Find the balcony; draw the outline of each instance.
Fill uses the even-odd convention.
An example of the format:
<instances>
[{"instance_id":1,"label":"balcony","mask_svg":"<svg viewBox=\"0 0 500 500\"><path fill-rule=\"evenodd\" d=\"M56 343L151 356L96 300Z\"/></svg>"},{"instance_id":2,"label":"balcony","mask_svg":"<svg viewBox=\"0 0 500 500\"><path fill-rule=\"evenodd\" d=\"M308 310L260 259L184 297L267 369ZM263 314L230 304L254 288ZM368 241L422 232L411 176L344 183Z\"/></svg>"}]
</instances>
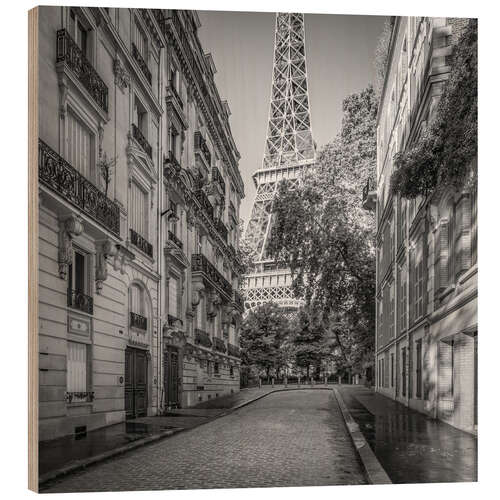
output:
<instances>
[{"instance_id":1,"label":"balcony","mask_svg":"<svg viewBox=\"0 0 500 500\"><path fill-rule=\"evenodd\" d=\"M151 243L150 243L138 233L132 229L130 229L130 241L132 245L133 245L150 257L153 258L153 247Z\"/></svg>"},{"instance_id":2,"label":"balcony","mask_svg":"<svg viewBox=\"0 0 500 500\"><path fill-rule=\"evenodd\" d=\"M376 206L377 195L376 188L372 179L368 178L366 185L363 189L362 200L362 205L365 210L374 210Z\"/></svg>"},{"instance_id":3,"label":"balcony","mask_svg":"<svg viewBox=\"0 0 500 500\"><path fill-rule=\"evenodd\" d=\"M200 154L208 167L210 167L211 163L211 154L206 142L202 135L198 130L194 134L194 146L195 154Z\"/></svg>"},{"instance_id":4,"label":"balcony","mask_svg":"<svg viewBox=\"0 0 500 500\"><path fill-rule=\"evenodd\" d=\"M226 353L226 347L225 343L222 339L218 338L215 338L213 339L214 343L214 350L215 350L222 353Z\"/></svg>"},{"instance_id":5,"label":"balcony","mask_svg":"<svg viewBox=\"0 0 500 500\"><path fill-rule=\"evenodd\" d=\"M191 264L191 268L193 275L196 273L202 273L205 279L212 285L224 292L227 296L232 297L232 286L212 264L208 260L203 254L192 254Z\"/></svg>"},{"instance_id":6,"label":"balcony","mask_svg":"<svg viewBox=\"0 0 500 500\"><path fill-rule=\"evenodd\" d=\"M91 315L93 314L93 298L89 296L78 290L67 289L67 306L73 308Z\"/></svg>"},{"instance_id":7,"label":"balcony","mask_svg":"<svg viewBox=\"0 0 500 500\"><path fill-rule=\"evenodd\" d=\"M142 72L151 86L152 82L152 75L149 69L147 64L144 60L141 54L138 49L134 43L132 43L132 55L135 60L138 64Z\"/></svg>"},{"instance_id":8,"label":"balcony","mask_svg":"<svg viewBox=\"0 0 500 500\"><path fill-rule=\"evenodd\" d=\"M240 356L240 348L232 344L228 343L227 350L229 356L231 356L239 358Z\"/></svg>"},{"instance_id":9,"label":"balcony","mask_svg":"<svg viewBox=\"0 0 500 500\"><path fill-rule=\"evenodd\" d=\"M39 138L38 170L39 181L96 221L116 236L120 237L120 208L95 186Z\"/></svg>"},{"instance_id":10,"label":"balcony","mask_svg":"<svg viewBox=\"0 0 500 500\"><path fill-rule=\"evenodd\" d=\"M240 293L236 290L234 290L234 296L233 300L237 308L242 312L244 311L244 299Z\"/></svg>"},{"instance_id":11,"label":"balcony","mask_svg":"<svg viewBox=\"0 0 500 500\"><path fill-rule=\"evenodd\" d=\"M214 216L214 212L213 207L206 194L202 189L199 189L194 192L195 197L198 201L210 219L213 220Z\"/></svg>"},{"instance_id":12,"label":"balcony","mask_svg":"<svg viewBox=\"0 0 500 500\"><path fill-rule=\"evenodd\" d=\"M222 175L217 167L213 167L212 170L212 182L214 182L219 188L223 197L225 194L225 182Z\"/></svg>"},{"instance_id":13,"label":"balcony","mask_svg":"<svg viewBox=\"0 0 500 500\"><path fill-rule=\"evenodd\" d=\"M56 63L64 62L91 96L100 108L107 113L108 111L108 88L86 57L80 48L65 29L57 30L56 41Z\"/></svg>"},{"instance_id":14,"label":"balcony","mask_svg":"<svg viewBox=\"0 0 500 500\"><path fill-rule=\"evenodd\" d=\"M195 343L196 345L200 345L208 348L212 347L212 342L208 333L200 329L196 328L195 331Z\"/></svg>"},{"instance_id":15,"label":"balcony","mask_svg":"<svg viewBox=\"0 0 500 500\"><path fill-rule=\"evenodd\" d=\"M132 125L132 129L133 137L139 144L145 153L152 159L152 148L151 146L146 139L137 125L133 124Z\"/></svg>"},{"instance_id":16,"label":"balcony","mask_svg":"<svg viewBox=\"0 0 500 500\"><path fill-rule=\"evenodd\" d=\"M181 240L171 231L168 231L168 234L169 240L173 242L178 248L182 250L183 246L183 244Z\"/></svg>"},{"instance_id":17,"label":"balcony","mask_svg":"<svg viewBox=\"0 0 500 500\"><path fill-rule=\"evenodd\" d=\"M147 318L133 312L130 312L130 327L145 331L147 331Z\"/></svg>"},{"instance_id":18,"label":"balcony","mask_svg":"<svg viewBox=\"0 0 500 500\"><path fill-rule=\"evenodd\" d=\"M220 235L224 240L226 243L227 241L228 234L228 230L227 228L222 220L219 219L215 221L214 222L215 227Z\"/></svg>"}]
</instances>

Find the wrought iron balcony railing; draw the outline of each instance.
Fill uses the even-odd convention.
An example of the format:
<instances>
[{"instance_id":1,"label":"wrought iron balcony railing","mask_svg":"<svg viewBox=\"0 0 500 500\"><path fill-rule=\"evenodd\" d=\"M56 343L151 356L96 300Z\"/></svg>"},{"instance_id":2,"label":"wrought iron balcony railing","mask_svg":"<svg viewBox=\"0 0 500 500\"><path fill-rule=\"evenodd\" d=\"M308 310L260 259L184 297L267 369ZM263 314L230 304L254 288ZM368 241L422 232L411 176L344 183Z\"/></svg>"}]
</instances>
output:
<instances>
[{"instance_id":1,"label":"wrought iron balcony railing","mask_svg":"<svg viewBox=\"0 0 500 500\"><path fill-rule=\"evenodd\" d=\"M133 245L139 249L147 255L152 258L153 256L153 247L151 243L150 243L143 237L134 230L130 228L130 241Z\"/></svg>"},{"instance_id":2,"label":"wrought iron balcony railing","mask_svg":"<svg viewBox=\"0 0 500 500\"><path fill-rule=\"evenodd\" d=\"M196 328L195 331L195 344L204 346L209 348L212 347L212 342L208 333L200 329Z\"/></svg>"},{"instance_id":3,"label":"wrought iron balcony railing","mask_svg":"<svg viewBox=\"0 0 500 500\"><path fill-rule=\"evenodd\" d=\"M183 246L183 244L181 240L171 231L168 231L169 240L173 242L178 248L182 250Z\"/></svg>"},{"instance_id":4,"label":"wrought iron balcony railing","mask_svg":"<svg viewBox=\"0 0 500 500\"><path fill-rule=\"evenodd\" d=\"M211 154L206 142L201 133L202 132L196 131L194 134L194 146L195 152L201 152L203 155L207 164L210 165L211 163Z\"/></svg>"},{"instance_id":5,"label":"wrought iron balcony railing","mask_svg":"<svg viewBox=\"0 0 500 500\"><path fill-rule=\"evenodd\" d=\"M200 272L204 274L215 286L219 288L230 297L232 296L232 286L213 265L208 260L203 254L192 254L191 264L191 268L193 273Z\"/></svg>"},{"instance_id":6,"label":"wrought iron balcony railing","mask_svg":"<svg viewBox=\"0 0 500 500\"><path fill-rule=\"evenodd\" d=\"M216 351L223 353L225 353L227 349L226 348L225 342L221 339L216 337L212 340L214 341L214 346L213 346Z\"/></svg>"},{"instance_id":7,"label":"wrought iron balcony railing","mask_svg":"<svg viewBox=\"0 0 500 500\"><path fill-rule=\"evenodd\" d=\"M198 52L202 57L204 53L196 35L188 34L182 23L179 14L176 10L172 10L170 17L163 19L162 26L165 36L177 44L176 36L179 39L181 47L191 69L193 76L199 87L204 98L208 110L208 114L212 119L218 134L221 138L227 151L232 152L233 148L222 124L218 114L214 100L218 100L220 105L220 98L212 92L210 90L203 76L203 72L195 56L194 51Z\"/></svg>"},{"instance_id":8,"label":"wrought iron balcony railing","mask_svg":"<svg viewBox=\"0 0 500 500\"><path fill-rule=\"evenodd\" d=\"M152 159L152 148L151 146L146 139L137 125L133 124L132 125L132 130L134 139L136 140L147 155Z\"/></svg>"},{"instance_id":9,"label":"wrought iron balcony railing","mask_svg":"<svg viewBox=\"0 0 500 500\"><path fill-rule=\"evenodd\" d=\"M88 402L92 402L95 397L94 391L83 391L79 392L65 392L65 400L67 404L75 403Z\"/></svg>"},{"instance_id":10,"label":"wrought iron balcony railing","mask_svg":"<svg viewBox=\"0 0 500 500\"><path fill-rule=\"evenodd\" d=\"M239 310L243 312L244 310L244 299L240 293L236 290L234 290L234 302Z\"/></svg>"},{"instance_id":11,"label":"wrought iron balcony railing","mask_svg":"<svg viewBox=\"0 0 500 500\"><path fill-rule=\"evenodd\" d=\"M147 330L147 318L143 316L133 312L130 312L130 327L132 328L136 328L145 331Z\"/></svg>"},{"instance_id":12,"label":"wrought iron balcony railing","mask_svg":"<svg viewBox=\"0 0 500 500\"><path fill-rule=\"evenodd\" d=\"M240 357L240 348L232 344L228 343L227 349L228 353L228 355L235 357Z\"/></svg>"},{"instance_id":13,"label":"wrought iron balcony railing","mask_svg":"<svg viewBox=\"0 0 500 500\"><path fill-rule=\"evenodd\" d=\"M142 72L151 86L152 83L152 75L149 69L147 64L144 60L136 45L132 42L132 54L134 59L135 59L139 66Z\"/></svg>"},{"instance_id":14,"label":"wrought iron balcony railing","mask_svg":"<svg viewBox=\"0 0 500 500\"><path fill-rule=\"evenodd\" d=\"M222 175L217 167L213 167L212 170L212 181L216 183L217 183L221 190L222 194L225 194L225 182Z\"/></svg>"},{"instance_id":15,"label":"wrought iron balcony railing","mask_svg":"<svg viewBox=\"0 0 500 500\"><path fill-rule=\"evenodd\" d=\"M202 189L199 189L194 192L194 194L196 198L200 203L202 207L205 211L211 220L213 220L214 215L214 211L213 207L206 194Z\"/></svg>"},{"instance_id":16,"label":"wrought iron balcony railing","mask_svg":"<svg viewBox=\"0 0 500 500\"><path fill-rule=\"evenodd\" d=\"M56 63L64 61L96 102L105 112L108 112L108 88L80 48L65 29L61 29L57 31L56 40Z\"/></svg>"},{"instance_id":17,"label":"wrought iron balcony railing","mask_svg":"<svg viewBox=\"0 0 500 500\"><path fill-rule=\"evenodd\" d=\"M120 236L120 210L119 205L112 201L65 160L61 157L44 142L39 138L38 164L39 170L38 174L40 182L61 196L70 203L98 222L108 230L117 236Z\"/></svg>"},{"instance_id":18,"label":"wrought iron balcony railing","mask_svg":"<svg viewBox=\"0 0 500 500\"><path fill-rule=\"evenodd\" d=\"M93 315L93 297L89 296L78 290L67 289L67 306L81 311Z\"/></svg>"},{"instance_id":19,"label":"wrought iron balcony railing","mask_svg":"<svg viewBox=\"0 0 500 500\"><path fill-rule=\"evenodd\" d=\"M373 180L369 177L365 186L363 189L362 198L362 204L363 208L367 210L371 210L375 208L376 204L376 196L377 198L376 189Z\"/></svg>"}]
</instances>

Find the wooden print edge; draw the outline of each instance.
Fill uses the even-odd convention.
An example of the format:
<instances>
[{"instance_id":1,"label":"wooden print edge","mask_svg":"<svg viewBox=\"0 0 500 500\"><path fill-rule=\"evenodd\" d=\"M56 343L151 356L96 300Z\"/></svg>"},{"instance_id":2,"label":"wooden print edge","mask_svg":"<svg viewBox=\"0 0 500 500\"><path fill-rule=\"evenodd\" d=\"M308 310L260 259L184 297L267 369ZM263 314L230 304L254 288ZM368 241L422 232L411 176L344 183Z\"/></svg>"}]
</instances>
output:
<instances>
[{"instance_id":1,"label":"wooden print edge","mask_svg":"<svg viewBox=\"0 0 500 500\"><path fill-rule=\"evenodd\" d=\"M38 39L39 35L38 22L38 6L28 11L28 153L28 385L28 488L33 491L38 492L38 396L38 250L38 175L37 171L38 157L37 139L38 135Z\"/></svg>"}]
</instances>

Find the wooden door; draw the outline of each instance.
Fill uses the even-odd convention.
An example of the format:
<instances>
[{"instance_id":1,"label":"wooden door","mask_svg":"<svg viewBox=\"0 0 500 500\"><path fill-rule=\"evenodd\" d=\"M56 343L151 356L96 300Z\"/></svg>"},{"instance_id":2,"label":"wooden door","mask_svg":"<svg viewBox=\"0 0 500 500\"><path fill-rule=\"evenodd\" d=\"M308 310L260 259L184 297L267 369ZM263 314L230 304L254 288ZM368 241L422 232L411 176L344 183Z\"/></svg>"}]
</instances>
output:
<instances>
[{"instance_id":1,"label":"wooden door","mask_svg":"<svg viewBox=\"0 0 500 500\"><path fill-rule=\"evenodd\" d=\"M179 392L179 363L178 365L179 354L177 348L168 346L164 356L164 389L166 397L166 407L175 408L179 406L178 396Z\"/></svg>"},{"instance_id":2,"label":"wooden door","mask_svg":"<svg viewBox=\"0 0 500 500\"><path fill-rule=\"evenodd\" d=\"M147 415L147 357L146 352L138 349L127 348L125 352L125 404L126 418L134 418Z\"/></svg>"}]
</instances>

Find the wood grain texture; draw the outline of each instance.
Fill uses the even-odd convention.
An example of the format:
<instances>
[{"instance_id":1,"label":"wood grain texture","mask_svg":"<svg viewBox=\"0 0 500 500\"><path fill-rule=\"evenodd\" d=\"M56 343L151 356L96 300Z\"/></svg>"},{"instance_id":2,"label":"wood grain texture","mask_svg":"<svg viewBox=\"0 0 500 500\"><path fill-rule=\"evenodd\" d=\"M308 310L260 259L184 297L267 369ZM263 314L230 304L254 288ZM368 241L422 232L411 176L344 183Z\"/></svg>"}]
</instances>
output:
<instances>
[{"instance_id":1,"label":"wood grain texture","mask_svg":"<svg viewBox=\"0 0 500 500\"><path fill-rule=\"evenodd\" d=\"M29 82L28 87L28 137L29 141L28 150L28 232L28 297L29 301L28 308L28 371L28 399L28 488L38 493L38 212L38 150L37 146L38 132L38 8L32 8L28 14L28 62L29 66L28 71Z\"/></svg>"}]
</instances>

